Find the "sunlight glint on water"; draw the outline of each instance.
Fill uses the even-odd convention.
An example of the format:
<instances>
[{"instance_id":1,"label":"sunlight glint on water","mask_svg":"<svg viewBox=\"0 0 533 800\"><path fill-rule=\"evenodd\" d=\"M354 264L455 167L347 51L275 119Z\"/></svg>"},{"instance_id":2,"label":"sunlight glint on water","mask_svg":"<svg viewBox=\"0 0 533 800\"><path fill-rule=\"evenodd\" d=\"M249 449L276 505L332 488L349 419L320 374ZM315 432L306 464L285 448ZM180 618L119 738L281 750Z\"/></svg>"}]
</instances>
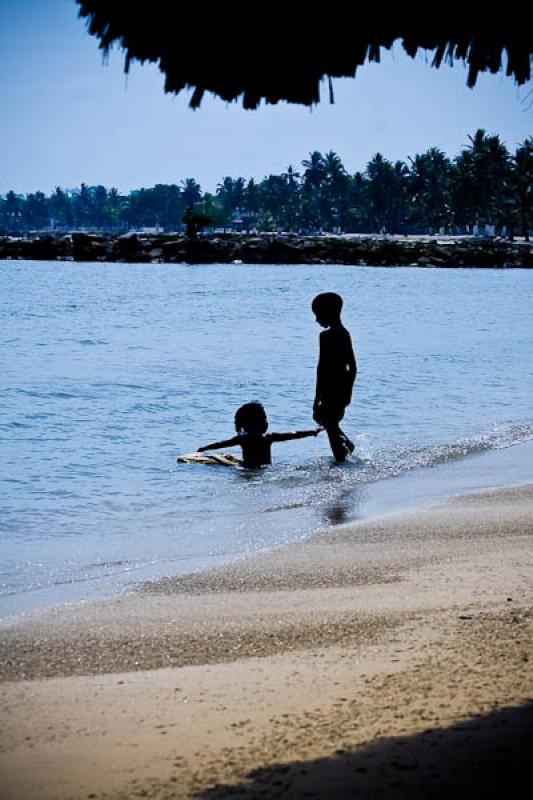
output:
<instances>
[{"instance_id":1,"label":"sunlight glint on water","mask_svg":"<svg viewBox=\"0 0 533 800\"><path fill-rule=\"evenodd\" d=\"M1 592L7 596L25 595L50 585L65 586L64 598L79 583L86 593L144 577L195 568L209 562L298 537L329 522L324 509L355 486L529 439L533 434L533 376L532 275L525 271L394 269L317 266L127 265L19 262L0 262L1 379L0 416L1 468L0 531L2 539ZM274 467L261 472L176 465L176 456L214 439L233 435L233 413L241 403L258 398L266 407L272 431L310 427L319 330L309 307L314 294L327 290L338 291L345 299L344 319L357 350L359 375L345 427L357 444L358 458L346 469L332 468L325 437L274 445Z\"/></svg>"}]
</instances>

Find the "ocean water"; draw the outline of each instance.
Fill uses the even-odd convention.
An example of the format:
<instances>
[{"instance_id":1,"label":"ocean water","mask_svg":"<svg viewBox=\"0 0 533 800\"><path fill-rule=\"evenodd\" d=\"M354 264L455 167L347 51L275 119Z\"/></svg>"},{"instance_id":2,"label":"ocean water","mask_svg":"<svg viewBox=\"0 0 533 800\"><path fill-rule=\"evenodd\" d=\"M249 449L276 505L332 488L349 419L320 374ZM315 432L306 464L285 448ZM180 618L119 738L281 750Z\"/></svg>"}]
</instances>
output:
<instances>
[{"instance_id":1,"label":"ocean water","mask_svg":"<svg viewBox=\"0 0 533 800\"><path fill-rule=\"evenodd\" d=\"M166 265L94 264L0 261L0 615L55 602L67 602L113 593L140 579L192 570L307 535L312 531L360 517L365 511L363 498L372 492L373 509L411 474L427 484L443 465L456 464L464 476L476 469L474 456L512 447L533 439L533 273L522 270L446 270L328 266ZM233 415L240 404L255 399L264 403L272 432L314 427L311 415L319 331L309 306L315 293L337 290L345 299L343 318L355 345L359 370L353 400L343 426L356 443L356 456L349 465L333 466L326 436L274 445L272 466L261 471L177 464L176 457L208 442L233 435Z\"/></svg>"}]
</instances>

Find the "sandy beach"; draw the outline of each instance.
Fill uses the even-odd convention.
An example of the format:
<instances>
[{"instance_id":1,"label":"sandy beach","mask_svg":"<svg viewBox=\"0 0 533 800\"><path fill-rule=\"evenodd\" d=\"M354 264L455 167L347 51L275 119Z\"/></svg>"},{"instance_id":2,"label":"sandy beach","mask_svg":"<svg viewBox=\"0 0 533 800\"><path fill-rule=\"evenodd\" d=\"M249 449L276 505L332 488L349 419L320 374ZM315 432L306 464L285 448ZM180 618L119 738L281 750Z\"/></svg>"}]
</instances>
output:
<instances>
[{"instance_id":1,"label":"sandy beach","mask_svg":"<svg viewBox=\"0 0 533 800\"><path fill-rule=\"evenodd\" d=\"M0 798L60 798L387 797L512 796L533 749L533 484L454 498L435 506L377 517L203 573L142 585L134 592L106 602L56 608L5 620L0 629L1 699Z\"/></svg>"}]
</instances>

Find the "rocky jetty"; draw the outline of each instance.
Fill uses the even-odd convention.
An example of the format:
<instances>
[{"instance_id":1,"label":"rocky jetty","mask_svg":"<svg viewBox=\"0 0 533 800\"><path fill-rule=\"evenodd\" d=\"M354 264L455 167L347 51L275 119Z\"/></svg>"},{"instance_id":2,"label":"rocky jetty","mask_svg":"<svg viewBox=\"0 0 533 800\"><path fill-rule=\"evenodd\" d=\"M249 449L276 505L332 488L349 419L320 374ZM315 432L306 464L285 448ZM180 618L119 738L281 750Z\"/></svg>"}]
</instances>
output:
<instances>
[{"instance_id":1,"label":"rocky jetty","mask_svg":"<svg viewBox=\"0 0 533 800\"><path fill-rule=\"evenodd\" d=\"M533 243L471 237L376 236L372 235L310 236L279 234L250 235L233 233L202 236L195 240L173 234L147 234L133 233L117 236L73 232L65 235L0 236L0 259L65 260L87 262L154 263L336 264L371 266L469 267L492 268L533 268Z\"/></svg>"}]
</instances>

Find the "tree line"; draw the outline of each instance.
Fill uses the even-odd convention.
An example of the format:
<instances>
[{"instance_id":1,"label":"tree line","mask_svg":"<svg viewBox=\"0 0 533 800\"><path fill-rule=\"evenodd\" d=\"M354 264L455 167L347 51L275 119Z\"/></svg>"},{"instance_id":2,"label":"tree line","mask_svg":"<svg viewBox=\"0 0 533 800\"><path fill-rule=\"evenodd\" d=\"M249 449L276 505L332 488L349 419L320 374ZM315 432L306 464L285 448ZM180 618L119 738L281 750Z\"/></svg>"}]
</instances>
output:
<instances>
[{"instance_id":1,"label":"tree line","mask_svg":"<svg viewBox=\"0 0 533 800\"><path fill-rule=\"evenodd\" d=\"M291 166L279 175L272 174L260 181L225 176L214 192L204 192L194 178L185 179L178 184L161 184L122 195L117 189L83 184L77 190L65 190L59 187L49 196L39 191L22 196L11 191L0 197L0 232L8 234L48 230L97 230L114 232L157 227L166 231L182 230L184 217L193 215L201 227L262 231L396 233L472 232L474 226L491 226L496 234L527 236L533 225L533 137L529 137L511 153L498 136L479 129L453 160L435 146L405 161L392 162L378 152L363 170L349 175L338 153L313 151L297 171Z\"/></svg>"}]
</instances>

